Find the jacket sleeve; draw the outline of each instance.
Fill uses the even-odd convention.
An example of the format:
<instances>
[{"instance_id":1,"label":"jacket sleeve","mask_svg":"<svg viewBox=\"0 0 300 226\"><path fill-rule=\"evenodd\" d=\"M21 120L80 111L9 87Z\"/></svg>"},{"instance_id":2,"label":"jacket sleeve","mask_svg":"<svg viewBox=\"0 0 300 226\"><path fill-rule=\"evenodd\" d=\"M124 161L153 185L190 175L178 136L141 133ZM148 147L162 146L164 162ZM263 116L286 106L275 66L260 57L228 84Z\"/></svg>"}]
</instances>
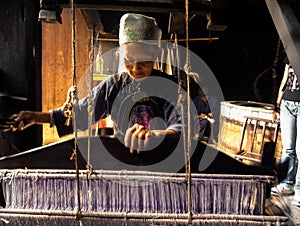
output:
<instances>
[{"instance_id":1,"label":"jacket sleeve","mask_svg":"<svg viewBox=\"0 0 300 226\"><path fill-rule=\"evenodd\" d=\"M91 93L91 97L93 101L93 105L94 107L92 113L92 125L96 122L107 115L107 95L108 95L107 91L107 87L108 81L104 81L94 88ZM87 129L89 124L88 123L89 95L88 97L83 98L78 101L78 105L75 110L75 115L76 125L77 129L83 131ZM63 111L59 107L59 109L52 110L53 121L55 126L56 126L59 137L73 133L74 131L73 127L74 123L73 121L74 117L73 116L70 125L66 125L66 121L67 119L64 115Z\"/></svg>"}]
</instances>

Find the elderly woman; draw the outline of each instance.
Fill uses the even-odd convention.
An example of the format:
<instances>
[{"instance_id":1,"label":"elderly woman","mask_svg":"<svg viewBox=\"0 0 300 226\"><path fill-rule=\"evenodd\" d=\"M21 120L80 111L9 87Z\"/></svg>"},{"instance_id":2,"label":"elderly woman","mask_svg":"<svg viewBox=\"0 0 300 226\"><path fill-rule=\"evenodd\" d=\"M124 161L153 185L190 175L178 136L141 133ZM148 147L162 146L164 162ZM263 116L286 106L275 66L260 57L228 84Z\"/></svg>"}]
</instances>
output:
<instances>
[{"instance_id":1,"label":"elderly woman","mask_svg":"<svg viewBox=\"0 0 300 226\"><path fill-rule=\"evenodd\" d=\"M117 137L123 140L125 146L129 148L131 153L138 153L142 150L149 148L149 142L155 138L163 139L166 136L172 136L177 137L181 131L181 118L176 104L170 102L163 98L165 95L172 96L177 98L177 93L170 91L162 83L158 84L161 78L167 79L173 82L177 82L175 77L154 69L154 61L159 53L160 49L159 47L162 33L154 18L139 14L126 14L121 17L119 35L120 53L124 60L126 71L111 75L92 90L95 106L93 119L94 123L110 114L116 126L115 131ZM19 122L17 130L22 130L33 124L48 123L52 126L56 126L59 136L62 136L73 132L72 122L68 127L65 123L67 119L64 114L62 107L48 112L41 112L23 111L11 117ZM88 97L81 99L78 103L78 109L76 109L77 128L81 130L87 129L88 105ZM150 95L153 89L157 89L158 95L154 96ZM154 81L148 78L156 78Z\"/></svg>"}]
</instances>

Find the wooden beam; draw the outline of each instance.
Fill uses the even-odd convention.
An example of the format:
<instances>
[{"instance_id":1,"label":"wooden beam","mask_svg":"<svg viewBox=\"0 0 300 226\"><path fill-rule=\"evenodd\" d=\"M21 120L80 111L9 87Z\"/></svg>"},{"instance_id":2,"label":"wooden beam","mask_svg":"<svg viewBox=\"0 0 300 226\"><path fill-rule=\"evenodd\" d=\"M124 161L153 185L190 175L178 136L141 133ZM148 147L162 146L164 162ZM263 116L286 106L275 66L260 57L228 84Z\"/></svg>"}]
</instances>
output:
<instances>
[{"instance_id":1,"label":"wooden beam","mask_svg":"<svg viewBox=\"0 0 300 226\"><path fill-rule=\"evenodd\" d=\"M265 0L269 11L275 25L280 38L282 42L289 60L293 67L298 77L298 81L300 78L300 24L291 5L287 1L273 0Z\"/></svg>"},{"instance_id":2,"label":"wooden beam","mask_svg":"<svg viewBox=\"0 0 300 226\"><path fill-rule=\"evenodd\" d=\"M149 1L143 0L127 0L105 1L99 1L85 0L87 1L78 0L75 4L75 8L86 10L112 11L129 12L142 12L163 13L180 12L184 12L184 1L156 0ZM191 14L202 16L206 16L207 13L210 7L209 0L202 0L202 1L191 4L190 9ZM64 0L58 0L60 6L64 8L70 8L70 3Z\"/></svg>"},{"instance_id":3,"label":"wooden beam","mask_svg":"<svg viewBox=\"0 0 300 226\"><path fill-rule=\"evenodd\" d=\"M104 28L98 11L94 10L84 10L80 9L81 13L86 23L89 30L91 30L95 29L96 31L101 33L104 32Z\"/></svg>"}]
</instances>

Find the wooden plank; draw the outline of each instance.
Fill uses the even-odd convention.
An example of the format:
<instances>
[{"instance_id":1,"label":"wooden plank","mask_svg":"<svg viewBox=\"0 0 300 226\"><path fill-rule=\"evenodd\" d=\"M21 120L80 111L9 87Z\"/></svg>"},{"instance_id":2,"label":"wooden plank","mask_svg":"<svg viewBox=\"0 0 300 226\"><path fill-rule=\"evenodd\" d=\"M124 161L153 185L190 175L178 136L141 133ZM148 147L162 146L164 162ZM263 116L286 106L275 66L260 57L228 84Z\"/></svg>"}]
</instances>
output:
<instances>
[{"instance_id":1,"label":"wooden plank","mask_svg":"<svg viewBox=\"0 0 300 226\"><path fill-rule=\"evenodd\" d=\"M72 63L72 17L70 9L64 9L62 15L63 24L51 24L43 23L42 28L42 38L43 42L42 47L42 110L46 111L60 107L65 102L68 88L72 85L73 78L72 71L73 66ZM87 69L89 65L89 59L88 55L89 49L89 40L90 34L80 11L76 9L76 27L75 31L76 39L76 69L77 81L80 82L80 79ZM55 128L49 128L49 125L43 125L43 144L47 144L59 140Z\"/></svg>"}]
</instances>

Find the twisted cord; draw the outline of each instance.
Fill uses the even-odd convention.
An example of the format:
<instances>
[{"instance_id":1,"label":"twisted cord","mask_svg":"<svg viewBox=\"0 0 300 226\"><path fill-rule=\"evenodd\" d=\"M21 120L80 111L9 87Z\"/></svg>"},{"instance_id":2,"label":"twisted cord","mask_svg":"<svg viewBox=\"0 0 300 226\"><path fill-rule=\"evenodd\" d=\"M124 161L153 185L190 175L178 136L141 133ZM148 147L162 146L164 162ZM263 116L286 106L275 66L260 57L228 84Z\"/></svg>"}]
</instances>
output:
<instances>
[{"instance_id":1,"label":"twisted cord","mask_svg":"<svg viewBox=\"0 0 300 226\"><path fill-rule=\"evenodd\" d=\"M186 63L184 67L185 72L187 77L187 107L188 111L187 112L188 116L187 135L186 149L185 151L187 158L186 169L188 190L187 191L188 216L188 223L191 224L192 222L192 212L191 191L191 167L190 163L191 153L191 123L190 104L191 106L190 99L190 68L189 47L189 1L185 0L185 16L186 36Z\"/></svg>"},{"instance_id":2,"label":"twisted cord","mask_svg":"<svg viewBox=\"0 0 300 226\"><path fill-rule=\"evenodd\" d=\"M259 81L264 75L269 73L270 71L272 74L272 80L273 80L277 77L277 73L276 68L279 58L281 43L280 39L278 39L276 52L274 62L273 60L273 65L268 67L262 71L262 72L258 74L253 83L253 90L256 97L259 101L263 101L261 96L259 93L258 83ZM276 90L273 90L273 95L276 95ZM277 88L273 83L273 88L275 89ZM275 100L276 102L276 98L275 96Z\"/></svg>"},{"instance_id":3,"label":"twisted cord","mask_svg":"<svg viewBox=\"0 0 300 226\"><path fill-rule=\"evenodd\" d=\"M78 204L76 214L76 220L79 221L81 220L81 208L80 189L79 172L78 161L78 157L77 142L78 138L77 123L75 111L76 110L78 105L78 101L77 90L76 90L73 95L73 99L72 114L68 116L69 121L71 117L73 118L74 138L74 148L73 153L71 157L71 159L73 159L75 163L76 176L76 180L77 196ZM71 0L72 25L72 71L73 87L77 88L76 67L76 14L75 9L74 0Z\"/></svg>"}]
</instances>

